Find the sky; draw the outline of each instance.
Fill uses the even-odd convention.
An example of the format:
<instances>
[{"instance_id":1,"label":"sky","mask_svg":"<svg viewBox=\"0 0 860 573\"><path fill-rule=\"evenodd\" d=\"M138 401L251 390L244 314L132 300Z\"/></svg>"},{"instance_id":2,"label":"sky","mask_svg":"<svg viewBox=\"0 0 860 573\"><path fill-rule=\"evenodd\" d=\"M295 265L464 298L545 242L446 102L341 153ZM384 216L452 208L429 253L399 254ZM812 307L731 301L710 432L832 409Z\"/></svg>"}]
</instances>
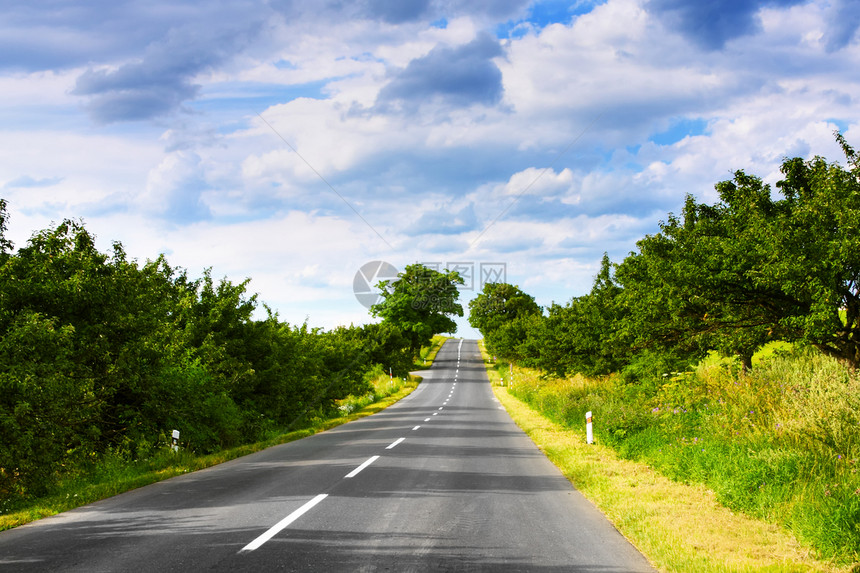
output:
<instances>
[{"instance_id":1,"label":"sky","mask_svg":"<svg viewBox=\"0 0 860 573\"><path fill-rule=\"evenodd\" d=\"M248 289L287 322L325 328L375 321L355 295L373 260L399 270L415 262L459 269L468 277L460 298L465 308L486 280L505 280L534 296L539 305L562 304L589 291L604 252L618 263L691 195L704 202L716 202L714 185L741 169L774 184L784 158L821 156L845 164L833 132L840 130L851 145L860 146L860 3L850 0L697 1L673 0L532 1L524 0L314 0L144 0L15 0L5 2L0 31L0 196L8 201L8 238L22 248L33 233L70 218L82 220L105 253L116 240L141 264L161 254L195 278L211 267L213 277L239 282L251 278ZM479 336L460 318L458 335Z\"/></svg>"}]
</instances>

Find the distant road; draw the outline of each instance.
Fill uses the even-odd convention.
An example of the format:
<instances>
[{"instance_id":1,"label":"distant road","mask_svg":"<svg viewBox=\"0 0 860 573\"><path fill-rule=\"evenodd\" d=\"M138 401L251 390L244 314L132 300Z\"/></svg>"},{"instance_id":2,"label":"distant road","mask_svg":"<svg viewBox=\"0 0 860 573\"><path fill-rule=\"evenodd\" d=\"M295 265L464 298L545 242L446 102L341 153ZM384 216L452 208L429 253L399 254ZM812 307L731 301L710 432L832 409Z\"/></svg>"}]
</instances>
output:
<instances>
[{"instance_id":1,"label":"distant road","mask_svg":"<svg viewBox=\"0 0 860 573\"><path fill-rule=\"evenodd\" d=\"M646 561L589 502L584 499L514 423L494 398L475 341L449 340L414 394L380 413L307 438L143 488L5 532L0 533L0 571L120 572L217 571L448 571L620 573L653 571Z\"/></svg>"}]
</instances>

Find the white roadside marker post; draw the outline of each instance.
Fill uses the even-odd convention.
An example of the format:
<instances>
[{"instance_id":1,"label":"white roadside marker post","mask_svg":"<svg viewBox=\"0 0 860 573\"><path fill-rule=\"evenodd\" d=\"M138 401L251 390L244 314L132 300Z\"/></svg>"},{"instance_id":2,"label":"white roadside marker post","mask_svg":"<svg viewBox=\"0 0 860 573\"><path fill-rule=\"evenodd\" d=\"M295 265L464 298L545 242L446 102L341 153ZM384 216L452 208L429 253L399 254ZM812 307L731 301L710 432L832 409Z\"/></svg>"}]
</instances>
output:
<instances>
[{"instance_id":1,"label":"white roadside marker post","mask_svg":"<svg viewBox=\"0 0 860 573\"><path fill-rule=\"evenodd\" d=\"M178 441L180 434L179 430L172 430L172 448L174 452L178 452Z\"/></svg>"},{"instance_id":2,"label":"white roadside marker post","mask_svg":"<svg viewBox=\"0 0 860 573\"><path fill-rule=\"evenodd\" d=\"M586 430L587 444L593 444L593 435L592 416L592 412L588 411L585 416L586 416Z\"/></svg>"}]
</instances>

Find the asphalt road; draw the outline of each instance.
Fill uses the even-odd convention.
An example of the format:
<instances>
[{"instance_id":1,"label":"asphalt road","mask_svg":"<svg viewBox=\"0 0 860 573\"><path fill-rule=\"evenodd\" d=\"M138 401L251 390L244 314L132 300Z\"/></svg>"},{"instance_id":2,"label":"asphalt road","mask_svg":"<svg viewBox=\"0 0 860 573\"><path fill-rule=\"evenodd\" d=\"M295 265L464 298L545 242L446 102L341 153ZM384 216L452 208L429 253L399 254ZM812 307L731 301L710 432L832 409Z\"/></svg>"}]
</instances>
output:
<instances>
[{"instance_id":1,"label":"asphalt road","mask_svg":"<svg viewBox=\"0 0 860 573\"><path fill-rule=\"evenodd\" d=\"M653 571L646 561L587 500L582 497L512 421L493 396L475 341L450 340L445 344L416 392L380 413L307 438L143 488L5 532L0 533L0 571L130 572L167 571L514 571L607 573Z\"/></svg>"}]
</instances>

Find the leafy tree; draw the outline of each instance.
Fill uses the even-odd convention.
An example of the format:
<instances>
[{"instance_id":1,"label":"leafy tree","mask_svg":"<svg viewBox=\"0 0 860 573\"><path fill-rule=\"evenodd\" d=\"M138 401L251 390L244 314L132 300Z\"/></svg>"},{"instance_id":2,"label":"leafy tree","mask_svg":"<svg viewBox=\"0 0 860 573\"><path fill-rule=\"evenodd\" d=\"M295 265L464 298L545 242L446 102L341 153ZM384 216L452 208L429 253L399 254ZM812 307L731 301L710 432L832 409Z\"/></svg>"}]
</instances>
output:
<instances>
[{"instance_id":1,"label":"leafy tree","mask_svg":"<svg viewBox=\"0 0 860 573\"><path fill-rule=\"evenodd\" d=\"M371 314L376 317L382 317L384 322L395 326L400 329L409 342L410 350L414 356L422 346L427 345L435 334L456 332L457 326L452 316L463 316L463 308L457 301L459 297L458 285L465 284L461 276L455 271L439 272L419 264L408 265L395 279L383 281L378 284L384 301L371 307Z\"/></svg>"},{"instance_id":2,"label":"leafy tree","mask_svg":"<svg viewBox=\"0 0 860 573\"><path fill-rule=\"evenodd\" d=\"M342 327L337 329L333 332L347 341L353 342L359 346L363 365L368 369L372 369L373 365L378 365L385 371L399 377L406 377L413 366L413 357L410 342L398 327L387 322L375 324L369 324L358 327L352 326L348 328Z\"/></svg>"},{"instance_id":3,"label":"leafy tree","mask_svg":"<svg viewBox=\"0 0 860 573\"><path fill-rule=\"evenodd\" d=\"M748 366L753 351L767 340L780 339L806 342L854 367L860 364L860 163L855 152L838 133L837 138L848 160L849 170L818 157L808 161L787 158L780 169L785 178L776 185L784 198L774 200L770 188L758 178L738 170L733 180L717 184L720 201L714 205L700 204L688 196L681 218L670 216L659 232L638 242L639 250L623 261L616 272L630 310L627 331L639 331L635 338L640 346L656 345L671 346L699 354L710 348L738 354Z\"/></svg>"},{"instance_id":4,"label":"leafy tree","mask_svg":"<svg viewBox=\"0 0 860 573\"><path fill-rule=\"evenodd\" d=\"M0 417L12 426L4 428L3 444L20 455L11 470L19 482L34 490L52 477L50 468L76 461L82 463L109 449L126 447L130 435L153 431L147 411L160 413L161 373L168 360L170 341L163 324L170 285L155 264L142 270L130 263L119 245L115 245L113 256L102 254L94 247L94 239L79 222L66 220L53 229L37 232L17 254L7 256L0 267L0 376L4 392L0 393ZM26 414L33 426L23 432L14 430ZM5 459L0 467L10 471Z\"/></svg>"},{"instance_id":5,"label":"leafy tree","mask_svg":"<svg viewBox=\"0 0 860 573\"><path fill-rule=\"evenodd\" d=\"M493 354L529 367L538 367L545 354L545 350L542 345L546 340L546 318L541 314L527 314L504 323L491 333L490 337L484 339L488 348Z\"/></svg>"},{"instance_id":6,"label":"leafy tree","mask_svg":"<svg viewBox=\"0 0 860 573\"><path fill-rule=\"evenodd\" d=\"M469 324L479 330L484 338L488 349L491 353L513 359L520 353L516 350L525 338L529 322L520 319L533 316L540 316L541 308L536 303L533 297L522 291L519 287L505 283L486 283L482 292L469 303Z\"/></svg>"},{"instance_id":7,"label":"leafy tree","mask_svg":"<svg viewBox=\"0 0 860 573\"><path fill-rule=\"evenodd\" d=\"M75 376L76 368L73 362L74 330L71 326L58 327L56 321L32 312L23 312L15 318L0 341L0 443L0 495L28 491L41 493L52 483L63 463L76 453L80 454L89 439L98 437L98 410L92 407L95 400L93 380L80 380Z\"/></svg>"},{"instance_id":8,"label":"leafy tree","mask_svg":"<svg viewBox=\"0 0 860 573\"><path fill-rule=\"evenodd\" d=\"M589 294L574 298L565 306L554 304L550 307L538 346L542 350L537 364L542 368L558 375L577 372L588 375L605 375L619 368L628 357L626 345L622 343L614 343L618 340L621 320L625 313L620 297L622 290L613 278L611 265L608 255L604 254L599 272Z\"/></svg>"}]
</instances>

